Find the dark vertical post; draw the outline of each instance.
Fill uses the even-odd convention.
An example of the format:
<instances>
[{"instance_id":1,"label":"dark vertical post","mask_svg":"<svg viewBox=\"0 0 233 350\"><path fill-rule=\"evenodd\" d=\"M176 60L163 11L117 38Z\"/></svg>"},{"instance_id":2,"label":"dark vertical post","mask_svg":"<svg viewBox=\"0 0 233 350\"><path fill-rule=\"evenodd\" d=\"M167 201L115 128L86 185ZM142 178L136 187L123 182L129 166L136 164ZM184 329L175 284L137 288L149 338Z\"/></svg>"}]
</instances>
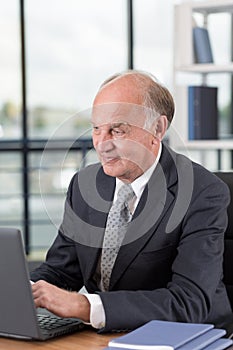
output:
<instances>
[{"instance_id":1,"label":"dark vertical post","mask_svg":"<svg viewBox=\"0 0 233 350\"><path fill-rule=\"evenodd\" d=\"M230 106L229 111L230 109L231 121L230 119L231 124L230 129L231 127L231 134L233 134L233 76L231 73L231 84L230 89L231 93ZM231 37L230 35L231 40L230 47L231 56L230 58L232 62L233 60L233 26L233 14L231 14ZM231 169L233 166L233 152L231 149Z\"/></svg>"},{"instance_id":2,"label":"dark vertical post","mask_svg":"<svg viewBox=\"0 0 233 350\"><path fill-rule=\"evenodd\" d=\"M29 204L28 206L29 194L28 159L28 144L27 121L27 105L26 96L27 98L26 91L26 58L25 35L25 17L24 0L20 0L20 28L21 50L21 64L22 98L22 152L23 174L23 181L24 203L24 237L26 254L28 254L30 245L29 228Z\"/></svg>"},{"instance_id":3,"label":"dark vertical post","mask_svg":"<svg viewBox=\"0 0 233 350\"><path fill-rule=\"evenodd\" d=\"M217 149L217 165L218 163L217 167L218 165L218 170L221 170L222 168L222 163L221 152L222 154L221 149Z\"/></svg>"},{"instance_id":4,"label":"dark vertical post","mask_svg":"<svg viewBox=\"0 0 233 350\"><path fill-rule=\"evenodd\" d=\"M132 69L134 68L134 64L133 60L134 56L133 49L134 49L133 36L133 0L129 0L127 1L128 9L127 7L128 21L128 69Z\"/></svg>"}]
</instances>

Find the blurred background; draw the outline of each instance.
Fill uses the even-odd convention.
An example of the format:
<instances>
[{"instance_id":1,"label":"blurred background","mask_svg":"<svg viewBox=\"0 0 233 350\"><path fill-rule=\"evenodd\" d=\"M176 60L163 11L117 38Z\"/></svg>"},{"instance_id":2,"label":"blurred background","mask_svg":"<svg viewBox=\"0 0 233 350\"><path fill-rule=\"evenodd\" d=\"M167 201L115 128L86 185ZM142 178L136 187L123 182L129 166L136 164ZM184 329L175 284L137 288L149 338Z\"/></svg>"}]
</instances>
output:
<instances>
[{"instance_id":1,"label":"blurred background","mask_svg":"<svg viewBox=\"0 0 233 350\"><path fill-rule=\"evenodd\" d=\"M0 183L0 226L11 226L20 228L23 234L26 252L29 256L41 258L53 240L61 221L66 190L72 176L79 168L97 160L95 153L92 148L89 119L91 106L94 96L103 80L113 73L130 68L145 70L151 72L173 92L173 74L174 38L173 17L174 5L178 1L166 0L84 0L0 0ZM221 110L223 131L228 128L229 108L231 97L231 81L224 75L218 83L223 85ZM213 48L222 45L221 27L232 25L223 16L219 25L220 31ZM199 161L200 150L190 154L194 159Z\"/></svg>"}]
</instances>

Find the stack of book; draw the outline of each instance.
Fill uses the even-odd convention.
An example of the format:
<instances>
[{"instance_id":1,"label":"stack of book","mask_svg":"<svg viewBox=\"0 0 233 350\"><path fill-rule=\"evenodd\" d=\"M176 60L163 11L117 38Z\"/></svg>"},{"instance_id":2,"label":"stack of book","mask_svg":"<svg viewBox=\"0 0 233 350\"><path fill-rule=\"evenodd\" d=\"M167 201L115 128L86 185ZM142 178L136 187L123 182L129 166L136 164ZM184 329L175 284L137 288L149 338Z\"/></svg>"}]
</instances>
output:
<instances>
[{"instance_id":1,"label":"stack of book","mask_svg":"<svg viewBox=\"0 0 233 350\"><path fill-rule=\"evenodd\" d=\"M188 132L189 136L189 140L212 140L218 138L218 110L217 95L218 89L216 87L201 85L199 86L188 86L188 124L189 128Z\"/></svg>"},{"instance_id":2,"label":"stack of book","mask_svg":"<svg viewBox=\"0 0 233 350\"><path fill-rule=\"evenodd\" d=\"M233 340L224 337L227 332L223 329L214 328L213 324L207 324L185 323L153 320L138 328L137 329L110 341L107 348L105 350L129 349L136 350L221 350L227 348L233 344Z\"/></svg>"}]
</instances>

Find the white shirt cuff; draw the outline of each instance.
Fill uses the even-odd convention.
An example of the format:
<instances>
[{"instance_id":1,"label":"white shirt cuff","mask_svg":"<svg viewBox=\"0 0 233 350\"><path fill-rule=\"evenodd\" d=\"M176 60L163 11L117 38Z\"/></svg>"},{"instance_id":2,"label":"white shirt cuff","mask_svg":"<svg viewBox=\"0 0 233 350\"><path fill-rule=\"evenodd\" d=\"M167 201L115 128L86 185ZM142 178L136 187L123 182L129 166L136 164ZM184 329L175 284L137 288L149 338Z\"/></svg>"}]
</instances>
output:
<instances>
[{"instance_id":1,"label":"white shirt cuff","mask_svg":"<svg viewBox=\"0 0 233 350\"><path fill-rule=\"evenodd\" d=\"M96 294L93 294L83 293L90 303L91 310L90 313L90 322L92 326L93 327L99 329L103 328L105 325L106 318L104 309L100 296Z\"/></svg>"}]
</instances>

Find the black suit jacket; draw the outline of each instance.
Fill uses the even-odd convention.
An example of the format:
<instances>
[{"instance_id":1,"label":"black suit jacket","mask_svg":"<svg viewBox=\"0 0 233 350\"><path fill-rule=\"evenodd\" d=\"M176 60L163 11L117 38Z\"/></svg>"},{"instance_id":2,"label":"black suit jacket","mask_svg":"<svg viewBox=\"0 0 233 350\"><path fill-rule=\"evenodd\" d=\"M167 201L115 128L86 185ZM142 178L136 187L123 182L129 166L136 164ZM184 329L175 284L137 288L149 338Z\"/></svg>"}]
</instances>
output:
<instances>
[{"instance_id":1,"label":"black suit jacket","mask_svg":"<svg viewBox=\"0 0 233 350\"><path fill-rule=\"evenodd\" d=\"M109 292L101 292L96 281L96 273L105 226L115 187L115 179L105 174L100 164L91 165L74 175L69 187L63 221L57 238L48 252L46 262L30 275L33 280L44 279L60 287L78 291L84 284L89 293L99 293L103 303L106 315L106 326L102 331L121 329L133 329L152 319L189 322L210 322L220 326L232 314L225 288L222 282L222 269L224 242L224 233L227 223L226 209L229 202L229 192L225 184L207 170L183 156L174 152L168 146L163 145L160 161L143 193L127 232L125 239L117 257L111 278Z\"/></svg>"}]
</instances>

